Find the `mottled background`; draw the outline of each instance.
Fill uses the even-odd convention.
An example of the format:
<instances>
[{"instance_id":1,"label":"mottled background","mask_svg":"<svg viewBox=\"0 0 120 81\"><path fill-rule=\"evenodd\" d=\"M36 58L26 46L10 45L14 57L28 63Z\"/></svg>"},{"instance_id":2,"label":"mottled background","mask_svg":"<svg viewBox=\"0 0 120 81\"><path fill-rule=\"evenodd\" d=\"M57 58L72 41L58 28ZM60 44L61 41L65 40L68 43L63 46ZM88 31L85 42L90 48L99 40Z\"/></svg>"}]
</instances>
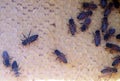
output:
<instances>
[{"instance_id":1,"label":"mottled background","mask_svg":"<svg viewBox=\"0 0 120 81\"><path fill-rule=\"evenodd\" d=\"M113 74L112 77L107 77L99 78L97 77L101 75L100 70L107 66L111 66L111 64L113 60L111 59L117 54L111 54L107 51L105 49L105 45L106 41L102 40L101 45L98 47L95 46L93 42L93 33L96 29L100 29L101 23L101 19L103 16L103 9L99 6L98 7L97 9L93 11L93 15L91 16L92 22L89 27L89 29L85 32L81 32L79 28L81 27L81 22L84 22L82 21L78 21L76 18L79 12L83 10L81 7L81 3L84 1L94 1L95 4L100 5L99 4L99 0L0 0L0 54L2 55L3 50L7 50L9 54L12 58L11 62L13 62L15 59L18 63L20 68L20 73L21 73L19 77L15 77L14 73L11 70L11 68L7 68L3 65L3 61L1 56L0 58L0 81L35 81L46 80L44 81L52 80L79 81L117 81L120 77L120 69L118 66L118 72L117 74ZM118 30L116 30L116 34L120 33L120 15L118 10L114 9L113 9L111 14L109 16L109 27L114 27ZM31 35L38 34L39 36L38 40L31 44L24 47L21 43L21 39L25 39L24 38L22 34L28 35L28 34L30 30L32 30ZM65 64L56 60L56 56L53 53L54 49L58 49L65 53L67 60L68 58L68 64ZM75 22L77 26L77 32L75 36L71 36L71 35L68 29L68 19L71 18L71 17L75 19ZM120 45L120 41L116 41L115 37L111 37L110 41Z\"/></svg>"}]
</instances>

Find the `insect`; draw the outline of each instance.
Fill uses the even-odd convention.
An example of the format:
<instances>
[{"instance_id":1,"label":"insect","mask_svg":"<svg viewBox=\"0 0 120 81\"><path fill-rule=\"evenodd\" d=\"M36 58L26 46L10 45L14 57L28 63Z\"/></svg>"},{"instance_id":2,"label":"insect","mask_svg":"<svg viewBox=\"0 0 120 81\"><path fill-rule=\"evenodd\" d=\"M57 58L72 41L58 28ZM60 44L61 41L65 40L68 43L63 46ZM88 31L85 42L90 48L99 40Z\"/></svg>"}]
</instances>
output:
<instances>
[{"instance_id":1,"label":"insect","mask_svg":"<svg viewBox=\"0 0 120 81\"><path fill-rule=\"evenodd\" d=\"M115 29L114 28L110 28L104 36L104 40L106 40L106 41L115 33Z\"/></svg>"},{"instance_id":2,"label":"insect","mask_svg":"<svg viewBox=\"0 0 120 81\"><path fill-rule=\"evenodd\" d=\"M87 10L89 11L86 11L87 16L92 16L93 12L91 10Z\"/></svg>"},{"instance_id":3,"label":"insect","mask_svg":"<svg viewBox=\"0 0 120 81\"><path fill-rule=\"evenodd\" d=\"M115 66L119 64L120 62L120 56L118 56L113 59L116 59L112 62L112 66Z\"/></svg>"},{"instance_id":4,"label":"insect","mask_svg":"<svg viewBox=\"0 0 120 81\"><path fill-rule=\"evenodd\" d=\"M119 8L120 4L118 0L112 0L115 8Z\"/></svg>"},{"instance_id":5,"label":"insect","mask_svg":"<svg viewBox=\"0 0 120 81\"><path fill-rule=\"evenodd\" d=\"M107 17L104 17L102 20L102 22L101 31L104 32L107 30L108 26L108 21Z\"/></svg>"},{"instance_id":6,"label":"insect","mask_svg":"<svg viewBox=\"0 0 120 81\"><path fill-rule=\"evenodd\" d=\"M80 28L82 32L86 31L87 28L88 30L88 25L91 23L91 19L90 18L86 18L84 22L81 24L83 24L81 28Z\"/></svg>"},{"instance_id":7,"label":"insect","mask_svg":"<svg viewBox=\"0 0 120 81\"><path fill-rule=\"evenodd\" d=\"M110 50L114 50L120 52L120 46L117 45L112 43L106 43L106 47L112 49Z\"/></svg>"},{"instance_id":8,"label":"insect","mask_svg":"<svg viewBox=\"0 0 120 81\"><path fill-rule=\"evenodd\" d=\"M75 35L76 29L76 25L73 19L71 19L73 18L69 19L69 29L72 35Z\"/></svg>"},{"instance_id":9,"label":"insect","mask_svg":"<svg viewBox=\"0 0 120 81\"><path fill-rule=\"evenodd\" d=\"M117 71L117 69L115 68L110 67L106 67L100 71L102 72L100 73L105 74L110 74L118 72Z\"/></svg>"},{"instance_id":10,"label":"insect","mask_svg":"<svg viewBox=\"0 0 120 81\"><path fill-rule=\"evenodd\" d=\"M30 36L31 31L30 31L28 36L27 38L24 34L22 35L26 38L23 40L22 41L22 45L24 45L24 46L29 44L33 42L38 39L38 35L37 34L35 35Z\"/></svg>"},{"instance_id":11,"label":"insect","mask_svg":"<svg viewBox=\"0 0 120 81\"><path fill-rule=\"evenodd\" d=\"M84 24L83 24L80 29L82 32L86 31L87 28L88 30L88 26Z\"/></svg>"},{"instance_id":12,"label":"insect","mask_svg":"<svg viewBox=\"0 0 120 81\"><path fill-rule=\"evenodd\" d=\"M107 0L100 0L101 7L104 8L107 6Z\"/></svg>"},{"instance_id":13,"label":"insect","mask_svg":"<svg viewBox=\"0 0 120 81\"><path fill-rule=\"evenodd\" d=\"M83 24L88 25L91 23L91 19L90 18L86 18Z\"/></svg>"},{"instance_id":14,"label":"insect","mask_svg":"<svg viewBox=\"0 0 120 81\"><path fill-rule=\"evenodd\" d=\"M13 61L12 65L12 69L17 77L18 76L19 76L20 73L18 72L19 68L18 65L16 61Z\"/></svg>"},{"instance_id":15,"label":"insect","mask_svg":"<svg viewBox=\"0 0 120 81\"><path fill-rule=\"evenodd\" d=\"M113 3L109 3L107 7L104 12L104 16L108 17L107 16L111 13L112 6L113 8Z\"/></svg>"},{"instance_id":16,"label":"insect","mask_svg":"<svg viewBox=\"0 0 120 81\"><path fill-rule=\"evenodd\" d=\"M89 7L89 3L87 2L83 2L82 6L84 9L88 9Z\"/></svg>"},{"instance_id":17,"label":"insect","mask_svg":"<svg viewBox=\"0 0 120 81\"><path fill-rule=\"evenodd\" d=\"M81 20L87 18L87 17L92 15L94 13L90 10L86 11L87 12L84 11L80 12L77 17L77 19Z\"/></svg>"},{"instance_id":18,"label":"insect","mask_svg":"<svg viewBox=\"0 0 120 81\"><path fill-rule=\"evenodd\" d=\"M120 39L120 34L117 34L116 37L116 39Z\"/></svg>"},{"instance_id":19,"label":"insect","mask_svg":"<svg viewBox=\"0 0 120 81\"><path fill-rule=\"evenodd\" d=\"M58 59L64 63L67 63L67 60L64 54L58 50L56 49L54 52L54 54L56 54Z\"/></svg>"},{"instance_id":20,"label":"insect","mask_svg":"<svg viewBox=\"0 0 120 81\"><path fill-rule=\"evenodd\" d=\"M101 38L100 31L98 30L96 30L94 34L93 32L94 37L95 45L98 46L101 44Z\"/></svg>"},{"instance_id":21,"label":"insect","mask_svg":"<svg viewBox=\"0 0 120 81\"><path fill-rule=\"evenodd\" d=\"M84 2L82 5L83 8L86 9L92 9L93 10L97 8L97 5L92 2L88 3L89 2Z\"/></svg>"},{"instance_id":22,"label":"insect","mask_svg":"<svg viewBox=\"0 0 120 81\"><path fill-rule=\"evenodd\" d=\"M3 64L7 67L9 67L11 65L10 62L10 58L7 51L3 51L2 58L3 56Z\"/></svg>"}]
</instances>

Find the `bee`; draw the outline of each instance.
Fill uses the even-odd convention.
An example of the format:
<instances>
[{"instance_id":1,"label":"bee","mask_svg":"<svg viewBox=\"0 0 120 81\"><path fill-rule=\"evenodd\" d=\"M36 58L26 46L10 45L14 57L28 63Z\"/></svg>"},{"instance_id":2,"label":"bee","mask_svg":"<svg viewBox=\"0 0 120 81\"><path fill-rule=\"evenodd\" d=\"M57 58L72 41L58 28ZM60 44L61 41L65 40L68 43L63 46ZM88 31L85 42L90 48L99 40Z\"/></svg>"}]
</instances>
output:
<instances>
[{"instance_id":1,"label":"bee","mask_svg":"<svg viewBox=\"0 0 120 81\"><path fill-rule=\"evenodd\" d=\"M2 58L3 56L3 64L7 67L8 67L12 64L10 64L10 59L9 55L7 51L3 51Z\"/></svg>"},{"instance_id":2,"label":"bee","mask_svg":"<svg viewBox=\"0 0 120 81\"><path fill-rule=\"evenodd\" d=\"M64 54L58 50L56 49L54 52L54 54L56 54L58 59L64 63L67 63L67 60Z\"/></svg>"},{"instance_id":3,"label":"bee","mask_svg":"<svg viewBox=\"0 0 120 81\"><path fill-rule=\"evenodd\" d=\"M26 38L23 40L22 41L22 45L26 46L27 45L37 40L38 39L38 35L37 34L35 35L30 36L31 31L30 31L28 36L27 38L24 34L22 35Z\"/></svg>"},{"instance_id":4,"label":"bee","mask_svg":"<svg viewBox=\"0 0 120 81\"><path fill-rule=\"evenodd\" d=\"M69 29L72 35L75 35L76 31L76 25L73 19L71 19L73 18L69 19Z\"/></svg>"},{"instance_id":5,"label":"bee","mask_svg":"<svg viewBox=\"0 0 120 81\"><path fill-rule=\"evenodd\" d=\"M19 76L20 72L19 74L19 67L16 61L13 61L12 66L12 72L13 70L16 76Z\"/></svg>"}]
</instances>

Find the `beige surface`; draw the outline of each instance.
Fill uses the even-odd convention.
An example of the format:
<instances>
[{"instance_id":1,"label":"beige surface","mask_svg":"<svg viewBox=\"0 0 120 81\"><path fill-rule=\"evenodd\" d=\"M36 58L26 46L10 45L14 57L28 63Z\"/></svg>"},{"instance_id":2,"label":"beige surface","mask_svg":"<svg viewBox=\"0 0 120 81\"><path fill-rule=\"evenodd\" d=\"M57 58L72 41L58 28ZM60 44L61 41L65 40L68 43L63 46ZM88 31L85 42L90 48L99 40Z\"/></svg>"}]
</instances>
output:
<instances>
[{"instance_id":1,"label":"beige surface","mask_svg":"<svg viewBox=\"0 0 120 81\"><path fill-rule=\"evenodd\" d=\"M98 9L93 12L94 13L92 17L91 16L92 22L90 25L90 28L85 32L84 33L79 30L80 25L77 19L76 20L76 15L81 11L82 11L81 5L80 3L85 0L21 0L1 0L0 3L0 53L2 54L3 50L7 50L12 58L11 62L15 59L18 63L21 69L20 70L21 74L20 77L15 77L13 71L12 73L11 68L7 68L3 65L2 61L2 57L1 56L0 63L0 81L29 81L50 80L56 80L83 81L104 81L102 80L111 81L116 81L120 76L120 71L115 75L114 75L110 78L104 77L106 78L100 78L99 80L98 76L101 75L100 71L103 67L112 65L111 64L113 55L106 51L105 52L105 48L104 44L106 43L102 40L102 42L101 46L97 47L96 47L92 41L93 41L93 34L92 34L96 29L100 28L101 24L102 13L103 11L99 6ZM30 30L32 30L32 34L39 34L39 39L35 42L27 46L22 46L21 43L21 39L23 39L22 33L26 34L27 36ZM117 34L120 30L119 25L120 27L120 15L117 10L114 9L110 15L109 18L109 26L113 26L117 28ZM66 64L60 63L52 53L54 49L58 49L65 53L66 56L68 60L68 64ZM67 24L70 17L74 18L77 25L77 34L73 38L70 33L69 31L68 33L68 28ZM114 41L120 45L120 43L119 42L114 40L114 36L110 41ZM94 0L96 4L100 3L96 1L98 0Z\"/></svg>"}]
</instances>

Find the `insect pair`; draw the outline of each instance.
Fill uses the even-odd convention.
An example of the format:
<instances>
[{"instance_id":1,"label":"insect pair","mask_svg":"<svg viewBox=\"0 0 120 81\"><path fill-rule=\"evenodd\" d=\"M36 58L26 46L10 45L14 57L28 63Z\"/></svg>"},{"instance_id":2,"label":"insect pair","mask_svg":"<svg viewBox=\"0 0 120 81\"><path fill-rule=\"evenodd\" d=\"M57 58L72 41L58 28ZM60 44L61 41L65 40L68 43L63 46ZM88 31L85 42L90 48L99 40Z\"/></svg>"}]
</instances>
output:
<instances>
[{"instance_id":1,"label":"insect pair","mask_svg":"<svg viewBox=\"0 0 120 81\"><path fill-rule=\"evenodd\" d=\"M13 61L12 66L10 62L11 59L7 51L3 51L2 58L3 56L3 63L6 67L10 67L11 66L12 67L12 71L14 71L15 75L18 76L19 76L20 72L19 74L19 69L18 65L16 61Z\"/></svg>"}]
</instances>

